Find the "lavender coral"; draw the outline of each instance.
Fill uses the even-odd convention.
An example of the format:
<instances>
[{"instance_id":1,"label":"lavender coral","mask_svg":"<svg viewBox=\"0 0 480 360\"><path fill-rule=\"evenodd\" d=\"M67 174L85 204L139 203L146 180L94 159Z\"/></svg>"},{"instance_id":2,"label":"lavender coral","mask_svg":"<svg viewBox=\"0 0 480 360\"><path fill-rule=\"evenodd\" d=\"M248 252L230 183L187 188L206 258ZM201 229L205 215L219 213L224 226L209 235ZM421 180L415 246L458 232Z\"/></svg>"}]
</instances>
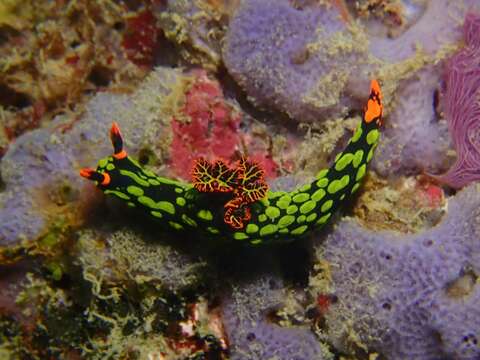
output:
<instances>
[{"instance_id":1,"label":"lavender coral","mask_svg":"<svg viewBox=\"0 0 480 360\"><path fill-rule=\"evenodd\" d=\"M289 360L301 360L324 359L320 343L309 329L302 327L281 327L268 321L267 314L283 303L286 295L281 279L274 275L264 275L239 288L235 288L223 308L224 324L231 343L232 360L255 360L266 359Z\"/></svg>"},{"instance_id":2,"label":"lavender coral","mask_svg":"<svg viewBox=\"0 0 480 360\"><path fill-rule=\"evenodd\" d=\"M394 37L390 31L389 36L385 36L382 33L378 34L378 27L372 27L371 35L370 50L373 55L385 61L392 63L403 61L413 57L419 49L426 54L433 55L437 54L441 56L441 52L461 40L461 28L459 20L464 17L468 9L480 10L479 4L477 0L461 0L457 1L443 0L431 0L427 1L399 1L396 5L403 9L404 14L407 18L412 17L410 26L406 26L404 32Z\"/></svg>"},{"instance_id":3,"label":"lavender coral","mask_svg":"<svg viewBox=\"0 0 480 360\"><path fill-rule=\"evenodd\" d=\"M124 95L100 94L91 101L83 119L72 127L71 119L61 116L57 117L50 126L30 132L19 138L9 149L0 163L0 169L6 189L0 193L0 245L15 245L26 239L35 240L48 230L54 220L62 217L66 220L67 215L71 217L68 221L76 222L75 218L78 214L79 203L85 195L80 196L78 189L82 186L77 174L80 163L91 161L110 151L108 144L104 144L103 137L112 119L116 119L123 127L130 140L129 148L138 152L142 144L169 135L165 130L160 132L164 135L159 135L159 129L166 128L164 123L153 125L153 121L165 115L161 112L162 102L158 101L158 97L170 94L174 85L180 83L181 74L179 71L160 69L153 73L141 88L133 95ZM60 197L65 190L70 193L64 199Z\"/></svg>"},{"instance_id":4,"label":"lavender coral","mask_svg":"<svg viewBox=\"0 0 480 360\"><path fill-rule=\"evenodd\" d=\"M296 8L287 0L247 0L242 2L232 18L226 37L223 52L224 60L228 70L239 84L243 87L252 101L258 105L271 107L287 113L293 118L299 121L314 121L325 115L334 113L346 106L351 107L351 100L347 93L347 85L352 77L357 78L361 75L358 70L361 63L365 60L368 41L364 37L363 32L343 18L341 10L334 6L320 5L312 5L305 8Z\"/></svg>"},{"instance_id":5,"label":"lavender coral","mask_svg":"<svg viewBox=\"0 0 480 360\"><path fill-rule=\"evenodd\" d=\"M434 107L435 94L441 79L440 66L436 66L420 70L409 79L402 82L396 94L396 105L390 113L377 154L372 161L374 169L382 176L395 175L409 173L418 173L423 171L434 172L439 172L448 168L452 159L448 156L451 143L449 136L446 122L440 119Z\"/></svg>"},{"instance_id":6,"label":"lavender coral","mask_svg":"<svg viewBox=\"0 0 480 360\"><path fill-rule=\"evenodd\" d=\"M367 230L353 220L342 220L318 251L322 262L329 264L332 282L329 291L334 293L338 300L325 315L328 338L337 348L352 352L358 346L379 352L391 360L432 360L445 359L472 360L480 358L480 288L478 278L480 271L480 244L478 240L480 232L480 187L471 185L448 202L448 213L440 224L422 233L405 236L392 233Z\"/></svg>"},{"instance_id":7,"label":"lavender coral","mask_svg":"<svg viewBox=\"0 0 480 360\"><path fill-rule=\"evenodd\" d=\"M445 110L450 132L457 150L457 160L447 173L437 178L455 188L461 188L469 183L480 179L480 56L480 14L469 13L465 20L464 29L465 47L452 58L447 65L446 76Z\"/></svg>"}]
</instances>

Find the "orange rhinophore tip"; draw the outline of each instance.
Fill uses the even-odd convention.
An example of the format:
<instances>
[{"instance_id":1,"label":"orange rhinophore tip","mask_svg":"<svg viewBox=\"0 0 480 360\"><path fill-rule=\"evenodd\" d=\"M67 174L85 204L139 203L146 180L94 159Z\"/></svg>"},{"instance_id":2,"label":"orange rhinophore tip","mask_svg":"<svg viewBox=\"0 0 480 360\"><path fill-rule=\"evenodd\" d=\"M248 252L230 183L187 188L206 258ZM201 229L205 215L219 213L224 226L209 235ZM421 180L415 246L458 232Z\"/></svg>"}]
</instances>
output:
<instances>
[{"instance_id":1,"label":"orange rhinophore tip","mask_svg":"<svg viewBox=\"0 0 480 360\"><path fill-rule=\"evenodd\" d=\"M371 87L371 92L374 92L379 97L380 101L382 98L380 86L377 80L373 79L371 82L370 89Z\"/></svg>"},{"instance_id":2,"label":"orange rhinophore tip","mask_svg":"<svg viewBox=\"0 0 480 360\"><path fill-rule=\"evenodd\" d=\"M106 173L102 174L93 169L89 168L85 168L80 170L80 176L81 176L90 180L95 181L103 185L108 185L110 182L110 176Z\"/></svg>"},{"instance_id":3,"label":"orange rhinophore tip","mask_svg":"<svg viewBox=\"0 0 480 360\"><path fill-rule=\"evenodd\" d=\"M112 122L111 130L110 131L113 137L114 136L120 136L121 138L121 134L120 129L117 123L116 122Z\"/></svg>"},{"instance_id":4,"label":"orange rhinophore tip","mask_svg":"<svg viewBox=\"0 0 480 360\"><path fill-rule=\"evenodd\" d=\"M96 172L94 169L88 168L84 168L80 170L80 176L81 176L88 179L92 179L92 178Z\"/></svg>"},{"instance_id":5,"label":"orange rhinophore tip","mask_svg":"<svg viewBox=\"0 0 480 360\"><path fill-rule=\"evenodd\" d=\"M380 86L377 80L371 80L371 86L370 95L368 101L364 110L364 119L366 123L369 123L376 119L377 124L381 126L381 119L383 110L382 101L382 96Z\"/></svg>"},{"instance_id":6,"label":"orange rhinophore tip","mask_svg":"<svg viewBox=\"0 0 480 360\"><path fill-rule=\"evenodd\" d=\"M120 129L117 123L113 121L110 131L110 138L114 149L114 153L116 158L119 159L126 157L126 152L124 152L123 147L123 140L121 134ZM123 151L125 154L120 155Z\"/></svg>"}]
</instances>

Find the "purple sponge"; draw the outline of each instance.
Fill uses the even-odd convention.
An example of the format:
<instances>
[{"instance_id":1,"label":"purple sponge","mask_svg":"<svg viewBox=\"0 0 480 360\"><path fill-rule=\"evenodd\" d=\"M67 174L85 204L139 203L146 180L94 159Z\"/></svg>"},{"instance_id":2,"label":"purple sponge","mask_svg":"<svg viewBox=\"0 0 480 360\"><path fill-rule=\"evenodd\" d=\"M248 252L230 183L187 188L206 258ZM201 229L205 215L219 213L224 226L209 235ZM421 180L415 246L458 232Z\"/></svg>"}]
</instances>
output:
<instances>
[{"instance_id":1,"label":"purple sponge","mask_svg":"<svg viewBox=\"0 0 480 360\"><path fill-rule=\"evenodd\" d=\"M330 264L334 292L339 301L331 306L325 316L330 340L337 348L347 351L353 347L347 339L355 338L370 350L378 351L391 360L430 360L447 359L472 360L480 358L480 287L478 279L480 272L480 188L471 185L448 202L448 212L440 224L422 233L411 235L405 235L367 230L354 221L346 219L339 223L322 246L322 259Z\"/></svg>"},{"instance_id":2,"label":"purple sponge","mask_svg":"<svg viewBox=\"0 0 480 360\"><path fill-rule=\"evenodd\" d=\"M254 103L261 106L268 106L287 113L293 118L299 121L314 121L326 116L346 107L351 108L351 99L346 93L346 87L352 76L359 78L359 65L365 60L368 41L363 38L363 32L342 20L341 11L333 5L313 5L303 9L296 8L287 0L246 0L241 3L230 23L223 51L224 61L228 70Z\"/></svg>"},{"instance_id":3,"label":"purple sponge","mask_svg":"<svg viewBox=\"0 0 480 360\"><path fill-rule=\"evenodd\" d=\"M171 93L170 87L180 78L181 73L175 70L158 68L146 80L136 93L132 95L99 94L91 100L81 120L72 127L72 119L65 116L59 116L47 127L32 131L21 136L10 147L0 163L0 171L5 188L0 194L0 246L17 244L24 239L35 239L47 231L61 209L50 197L61 192L63 188L70 189L71 195L66 204L75 208L74 204L89 191L85 186L85 181L77 173L82 166L94 166L98 159L111 153L111 146L108 140L108 130L113 119L119 123L128 142L128 149L134 154L146 143L158 142L158 133L166 133L164 124L158 122L162 97Z\"/></svg>"},{"instance_id":4,"label":"purple sponge","mask_svg":"<svg viewBox=\"0 0 480 360\"><path fill-rule=\"evenodd\" d=\"M424 172L437 173L447 169L453 159L447 155L451 145L446 122L439 119L434 107L435 93L441 81L441 71L439 65L421 70L409 79L402 83L396 96L397 100L396 105L389 115L382 134L382 138L373 161L373 168L382 176Z\"/></svg>"},{"instance_id":5,"label":"purple sponge","mask_svg":"<svg viewBox=\"0 0 480 360\"><path fill-rule=\"evenodd\" d=\"M268 312L281 305L286 295L282 282L279 278L273 275L269 276L264 275L244 286L234 288L232 294L227 298L223 308L224 325L229 338L231 355L231 360L262 360L266 359L289 360L302 360L323 359L320 343L309 329L304 327L281 327L268 321L267 318Z\"/></svg>"}]
</instances>

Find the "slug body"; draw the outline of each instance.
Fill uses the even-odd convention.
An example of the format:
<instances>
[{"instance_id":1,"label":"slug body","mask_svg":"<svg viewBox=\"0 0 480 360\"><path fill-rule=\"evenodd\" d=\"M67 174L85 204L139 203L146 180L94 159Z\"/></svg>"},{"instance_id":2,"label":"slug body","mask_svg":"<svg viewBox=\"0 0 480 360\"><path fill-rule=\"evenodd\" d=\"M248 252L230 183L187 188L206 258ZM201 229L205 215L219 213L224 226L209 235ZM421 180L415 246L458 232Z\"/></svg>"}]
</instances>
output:
<instances>
[{"instance_id":1,"label":"slug body","mask_svg":"<svg viewBox=\"0 0 480 360\"><path fill-rule=\"evenodd\" d=\"M326 224L335 210L358 190L379 139L379 129L382 124L382 102L380 88L376 80L372 80L369 99L364 109L363 118L343 152L338 155L330 168L319 171L313 182L304 185L290 192L281 191L271 192L263 181L263 171L255 164L242 159L237 170L225 169L222 161L211 164L202 159L197 162L193 175L195 180L193 184L173 180L156 175L152 172L143 168L125 152L119 129L114 122L110 134L115 154L100 160L96 169L82 169L80 175L96 182L97 186L107 195L112 195L126 202L130 206L138 209L159 220L160 224L169 229L200 232L210 237L215 237L249 243L254 245L282 241L290 241ZM214 171L220 181L203 182L201 175L208 175ZM199 168L203 174L194 174ZM254 180L250 181L248 176L253 176Z\"/></svg>"}]
</instances>

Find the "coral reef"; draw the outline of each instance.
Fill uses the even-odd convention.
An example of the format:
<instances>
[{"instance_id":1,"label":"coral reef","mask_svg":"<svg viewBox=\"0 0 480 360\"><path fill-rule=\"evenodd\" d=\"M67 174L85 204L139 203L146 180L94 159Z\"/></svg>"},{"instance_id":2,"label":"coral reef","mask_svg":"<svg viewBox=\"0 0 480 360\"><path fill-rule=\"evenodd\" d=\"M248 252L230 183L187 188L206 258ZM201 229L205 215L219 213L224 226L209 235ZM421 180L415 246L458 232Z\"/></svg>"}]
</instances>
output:
<instances>
[{"instance_id":1,"label":"coral reef","mask_svg":"<svg viewBox=\"0 0 480 360\"><path fill-rule=\"evenodd\" d=\"M331 281L330 288L315 290L334 294L338 300L325 315L326 327L326 337L339 349L352 353L361 348L375 349L390 360L411 359L425 360L432 359L476 359L480 356L479 333L480 312L478 305L480 298L480 288L478 284L480 246L478 242L480 211L480 187L470 186L448 201L448 212L437 226L418 234L403 236L394 233L367 230L351 219L342 220L322 244L317 245L319 262L329 263Z\"/></svg>"},{"instance_id":2,"label":"coral reef","mask_svg":"<svg viewBox=\"0 0 480 360\"><path fill-rule=\"evenodd\" d=\"M248 0L242 2L230 22L223 51L224 61L229 72L244 89L249 97L256 105L268 106L287 113L293 118L299 121L313 121L321 119L352 104L346 92L346 87L351 76L357 77L359 67L365 59L368 42L359 28L343 19L341 11L336 6L312 5L304 9L297 9L287 0Z\"/></svg>"},{"instance_id":3,"label":"coral reef","mask_svg":"<svg viewBox=\"0 0 480 360\"><path fill-rule=\"evenodd\" d=\"M0 359L114 359L197 360L201 359L354 360L480 360L480 186L469 183L478 180L478 102L479 16L472 13L465 18L463 48L461 26L466 12L480 8L477 0L367 0L349 1L287 0L226 0L32 1L4 0L0 8ZM125 138L125 149L143 167L167 178L180 177L190 181L194 160L202 156L214 175L217 169L210 162L231 167L244 154L262 166L270 189L291 191L312 179L317 171L343 158L335 156L352 135L359 120L367 82L375 73L385 93L386 125L365 184L323 231L289 245L249 248L201 238L196 231L168 234L141 213L103 195L78 176L78 170L112 153L106 136L112 120L118 122ZM457 150L457 163L440 180L454 188L467 187L456 193L433 182L430 174L445 171L454 160L448 129ZM229 191L238 198L248 189L236 179Z\"/></svg>"},{"instance_id":4,"label":"coral reef","mask_svg":"<svg viewBox=\"0 0 480 360\"><path fill-rule=\"evenodd\" d=\"M446 211L444 193L442 188L429 182L427 178L416 179L411 177L398 179L394 182L388 182L370 173L355 203L352 213L364 226L375 231L384 230L396 231L403 233L413 233L422 231L430 228L438 223Z\"/></svg>"},{"instance_id":5,"label":"coral reef","mask_svg":"<svg viewBox=\"0 0 480 360\"><path fill-rule=\"evenodd\" d=\"M239 131L240 115L235 109L221 101L222 93L218 83L210 80L205 73L201 73L198 77L194 78L185 95L184 104L172 121L173 137L171 147L172 167L177 174L185 179L189 179L191 170L195 159L202 157L213 160L215 156L232 161L236 153L239 149L240 141ZM198 134L205 134L205 136L198 136Z\"/></svg>"},{"instance_id":6,"label":"coral reef","mask_svg":"<svg viewBox=\"0 0 480 360\"><path fill-rule=\"evenodd\" d=\"M431 172L445 170L453 160L449 152L451 145L446 122L441 119L435 108L435 96L438 96L439 86L441 79L439 66L433 68L429 67L419 71L400 84L396 94L396 105L390 112L385 128L383 140L379 146L378 153L372 162L373 168L383 176L389 176L401 174L417 174L423 172Z\"/></svg>"},{"instance_id":7,"label":"coral reef","mask_svg":"<svg viewBox=\"0 0 480 360\"><path fill-rule=\"evenodd\" d=\"M126 53L128 59L138 66L143 67L151 68L155 62L159 52L161 43L160 38L163 34L161 30L156 23L156 18L150 9L147 9L136 13L126 21L126 29L121 44Z\"/></svg>"},{"instance_id":8,"label":"coral reef","mask_svg":"<svg viewBox=\"0 0 480 360\"><path fill-rule=\"evenodd\" d=\"M382 33L380 37L373 31L379 29L376 27L372 27L370 46L371 54L382 60L389 62L400 62L410 58L414 57L416 52L420 50L424 53L434 57L442 56L442 52L448 51L453 48L457 47L462 35L461 26L463 18L468 10L480 10L478 2L474 0L464 0L452 2L448 0L439 0L437 1L422 1L418 2L410 1L402 1L403 5L416 14L415 18L405 30L396 36L386 36Z\"/></svg>"},{"instance_id":9,"label":"coral reef","mask_svg":"<svg viewBox=\"0 0 480 360\"><path fill-rule=\"evenodd\" d=\"M206 69L215 70L220 66L222 61L221 50L221 42L224 36L227 20L231 13L237 5L238 0L201 0L195 1L177 0L175 1L168 1L164 7L161 7L158 15L160 25L164 31L167 38L173 42L178 47L181 57L190 64L196 64L201 66Z\"/></svg>"},{"instance_id":10,"label":"coral reef","mask_svg":"<svg viewBox=\"0 0 480 360\"><path fill-rule=\"evenodd\" d=\"M98 3L87 1L68 1L64 4L47 1L12 1L2 2L3 11L0 20L0 52L1 56L0 89L0 127L7 141L0 141L0 147L6 148L10 142L23 133L51 120L57 113L72 112L79 108L98 90L109 88L123 91L133 88L138 81L144 78L149 68L141 68L125 58L125 51L129 55L127 38L140 27L140 20L133 26L132 21L127 19L131 15L125 5L108 2ZM148 52L148 47L157 45L156 38L150 43L142 42L143 50Z\"/></svg>"},{"instance_id":11,"label":"coral reef","mask_svg":"<svg viewBox=\"0 0 480 360\"><path fill-rule=\"evenodd\" d=\"M260 141L254 134L250 134L240 131L240 127L242 120L242 114L233 103L226 101L218 81L212 80L203 70L192 74L181 93L177 98L173 98L167 103L175 109L171 123L173 136L170 147L171 166L174 173L184 179L189 180L195 159L202 157L212 160L220 158L230 161L235 161L239 155L248 151L249 157L259 162L266 171L266 176L270 178L275 177L278 166L273 159L268 147L268 142Z\"/></svg>"},{"instance_id":12,"label":"coral reef","mask_svg":"<svg viewBox=\"0 0 480 360\"><path fill-rule=\"evenodd\" d=\"M282 327L268 320L268 313L283 304L286 294L281 279L274 275L263 275L245 285L240 288L234 288L232 293L225 301L223 308L223 315L226 331L231 342L232 360L253 359L304 360L316 359L323 360L323 348L310 330L304 327Z\"/></svg>"},{"instance_id":13,"label":"coral reef","mask_svg":"<svg viewBox=\"0 0 480 360\"><path fill-rule=\"evenodd\" d=\"M171 160L172 166L169 171L189 177L193 164L193 155L199 155L229 158L236 150L232 142L240 144L241 135L231 130L239 116L222 98L218 83L207 79L204 73L197 75L184 75L180 71L159 68L149 76L148 80L132 95L101 94L89 103L87 110L81 121L73 123L66 117L60 116L47 127L33 131L18 139L6 153L1 164L1 175L6 188L0 194L0 218L3 225L0 229L0 243L4 245L18 243L23 239L35 239L48 230L51 223L64 213L71 217L67 222L78 222L81 216L76 209L82 202L81 187L77 174L79 166L92 163L111 151L104 140L110 123L114 119L119 123L128 139L128 151L143 164L150 163L159 167ZM256 158L267 163L267 169L273 169L271 157L266 142L262 149L257 146ZM215 135L202 139L197 136L199 128L206 132L212 128ZM172 103L187 98L186 106L182 106L176 111ZM259 143L265 141L250 134L248 143ZM186 125L178 121L183 116L188 116ZM211 97L212 91L217 96ZM194 83L191 87L185 85Z\"/></svg>"},{"instance_id":14,"label":"coral reef","mask_svg":"<svg viewBox=\"0 0 480 360\"><path fill-rule=\"evenodd\" d=\"M478 134L480 130L480 106L479 101L480 73L479 69L480 63L480 15L471 13L465 18L464 30L465 46L448 63L445 70L446 76L445 84L446 88L445 97L445 111L449 129L455 146L457 159L447 173L435 178L455 188L460 188L472 182L480 179L480 140Z\"/></svg>"},{"instance_id":15,"label":"coral reef","mask_svg":"<svg viewBox=\"0 0 480 360\"><path fill-rule=\"evenodd\" d=\"M60 116L47 127L32 131L19 138L8 150L1 162L1 173L5 188L0 194L1 207L0 212L0 241L2 245L18 243L23 239L35 240L48 230L52 221L61 217L73 217L66 222L79 220L78 207L85 195L82 190L82 183L78 178L77 171L81 163L91 162L103 154L108 154L110 150L103 140L112 118L116 119L124 128L125 133L129 136L129 147L133 153L139 152L143 145L168 136L166 124L160 123L157 119L162 118L161 103L157 101L160 96L168 95L180 76L180 72L172 70L158 70L150 75L149 80L132 96L123 95L101 94L92 100L82 120L73 124L67 116Z\"/></svg>"}]
</instances>

